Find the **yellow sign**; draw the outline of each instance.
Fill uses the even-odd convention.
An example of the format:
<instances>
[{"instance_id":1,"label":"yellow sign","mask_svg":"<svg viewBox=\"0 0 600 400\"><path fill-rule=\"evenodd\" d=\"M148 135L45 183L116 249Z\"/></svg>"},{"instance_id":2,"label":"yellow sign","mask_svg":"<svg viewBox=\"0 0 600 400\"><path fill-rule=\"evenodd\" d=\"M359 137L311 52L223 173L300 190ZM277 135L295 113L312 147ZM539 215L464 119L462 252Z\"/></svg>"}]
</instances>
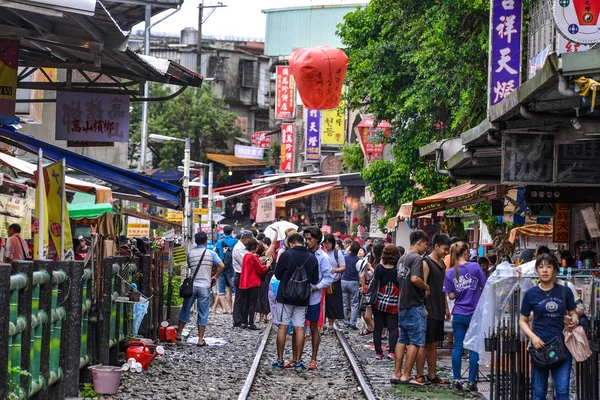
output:
<instances>
[{"instance_id":1,"label":"yellow sign","mask_svg":"<svg viewBox=\"0 0 600 400\"><path fill-rule=\"evenodd\" d=\"M49 221L47 209L47 194L48 186L44 183L49 179L44 168L40 174L38 169L35 173L38 177L38 181L36 185L35 200L36 200L35 217L36 220L34 229L33 229L36 234L34 241L34 260L39 258L43 259L47 258L49 241L48 228L48 221ZM38 236L42 234L43 240L42 249L39 249L39 243ZM39 222L41 218L43 222L44 230L42 231L39 230ZM42 203L41 208L39 205L40 191L42 191L41 197L42 199ZM40 257L40 253L43 255Z\"/></svg>"},{"instance_id":2,"label":"yellow sign","mask_svg":"<svg viewBox=\"0 0 600 400\"><path fill-rule=\"evenodd\" d=\"M68 211L66 201L63 205L62 198L62 185L64 177L64 173L61 160L44 168L44 179L49 179L46 185L47 191L47 205L46 212L48 219L48 225L45 226L49 232L51 241L50 244L48 258L50 259L61 260L60 247L61 235L64 235L65 252L73 248L73 244ZM61 221L61 207L63 214L63 218Z\"/></svg>"},{"instance_id":3,"label":"yellow sign","mask_svg":"<svg viewBox=\"0 0 600 400\"><path fill-rule=\"evenodd\" d=\"M169 210L167 216L167 220L173 222L182 222L183 220L183 211L179 211Z\"/></svg>"},{"instance_id":4,"label":"yellow sign","mask_svg":"<svg viewBox=\"0 0 600 400\"><path fill-rule=\"evenodd\" d=\"M150 224L148 223L128 223L127 226L127 236L130 238L150 237Z\"/></svg>"},{"instance_id":5,"label":"yellow sign","mask_svg":"<svg viewBox=\"0 0 600 400\"><path fill-rule=\"evenodd\" d=\"M337 109L323 110L321 113L321 129L322 133L321 138L321 143L327 145L336 145L343 146L345 139L345 104L343 99Z\"/></svg>"},{"instance_id":6,"label":"yellow sign","mask_svg":"<svg viewBox=\"0 0 600 400\"><path fill-rule=\"evenodd\" d=\"M328 206L329 211L345 211L344 200L343 202L344 193L343 189L336 189L329 192L329 208Z\"/></svg>"},{"instance_id":7,"label":"yellow sign","mask_svg":"<svg viewBox=\"0 0 600 400\"><path fill-rule=\"evenodd\" d=\"M208 209L206 208L194 208L194 214L197 215L208 215Z\"/></svg>"}]
</instances>

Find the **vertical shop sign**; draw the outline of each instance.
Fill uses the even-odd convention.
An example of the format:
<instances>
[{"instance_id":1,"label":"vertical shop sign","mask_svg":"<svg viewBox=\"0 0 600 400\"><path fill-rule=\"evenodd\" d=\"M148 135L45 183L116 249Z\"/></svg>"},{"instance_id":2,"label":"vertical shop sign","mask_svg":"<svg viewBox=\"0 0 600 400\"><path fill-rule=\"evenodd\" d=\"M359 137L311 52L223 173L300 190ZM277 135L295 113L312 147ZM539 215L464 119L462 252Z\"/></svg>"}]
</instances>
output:
<instances>
[{"instance_id":1,"label":"vertical shop sign","mask_svg":"<svg viewBox=\"0 0 600 400\"><path fill-rule=\"evenodd\" d=\"M320 110L307 109L306 130L305 157L305 162L310 163L316 163L320 162Z\"/></svg>"},{"instance_id":2,"label":"vertical shop sign","mask_svg":"<svg viewBox=\"0 0 600 400\"><path fill-rule=\"evenodd\" d=\"M251 135L251 144L253 147L270 148L271 140L271 136L266 134L268 133L266 132L253 132Z\"/></svg>"},{"instance_id":3,"label":"vertical shop sign","mask_svg":"<svg viewBox=\"0 0 600 400\"><path fill-rule=\"evenodd\" d=\"M15 116L17 81L18 62L19 52L19 40L16 38L4 37L0 37L0 116L11 117Z\"/></svg>"},{"instance_id":4,"label":"vertical shop sign","mask_svg":"<svg viewBox=\"0 0 600 400\"><path fill-rule=\"evenodd\" d=\"M491 106L499 103L521 85L521 53L522 31L522 0L492 0L492 13L490 31L490 41L489 70L488 105Z\"/></svg>"},{"instance_id":5,"label":"vertical shop sign","mask_svg":"<svg viewBox=\"0 0 600 400\"><path fill-rule=\"evenodd\" d=\"M330 192L329 201L329 211L345 211L344 196L344 190L342 189L335 189Z\"/></svg>"},{"instance_id":6,"label":"vertical shop sign","mask_svg":"<svg viewBox=\"0 0 600 400\"><path fill-rule=\"evenodd\" d=\"M61 235L64 235L65 253L74 248L73 245L66 201L63 203L62 191L63 185L62 181L65 177L65 171L63 170L62 161L58 161L44 168L44 178L48 179L46 183L47 206L46 211L48 215L48 223L47 227L50 239L48 253L48 259L60 260L63 259L60 250Z\"/></svg>"},{"instance_id":7,"label":"vertical shop sign","mask_svg":"<svg viewBox=\"0 0 600 400\"><path fill-rule=\"evenodd\" d=\"M553 227L553 242L560 243L569 243L570 217L570 205L563 203L557 203L555 206L555 211Z\"/></svg>"},{"instance_id":8,"label":"vertical shop sign","mask_svg":"<svg viewBox=\"0 0 600 400\"><path fill-rule=\"evenodd\" d=\"M258 209L256 215L256 222L258 223L275 221L276 217L275 195L266 197L258 199Z\"/></svg>"},{"instance_id":9,"label":"vertical shop sign","mask_svg":"<svg viewBox=\"0 0 600 400\"><path fill-rule=\"evenodd\" d=\"M337 109L325 110L321 111L322 129L322 144L327 145L343 146L345 141L345 104L343 99Z\"/></svg>"},{"instance_id":10,"label":"vertical shop sign","mask_svg":"<svg viewBox=\"0 0 600 400\"><path fill-rule=\"evenodd\" d=\"M290 73L290 66L276 66L276 88L275 111L275 119L292 119L294 115L295 99L295 85L293 76Z\"/></svg>"},{"instance_id":11,"label":"vertical shop sign","mask_svg":"<svg viewBox=\"0 0 600 400\"><path fill-rule=\"evenodd\" d=\"M385 140L391 135L391 125L386 121L381 121L376 127L374 118L365 118L356 128L357 137L366 159L368 165L371 162L382 158L385 145Z\"/></svg>"},{"instance_id":12,"label":"vertical shop sign","mask_svg":"<svg viewBox=\"0 0 600 400\"><path fill-rule=\"evenodd\" d=\"M293 172L294 168L294 124L290 123L282 123L281 126L282 135L281 148L281 165L280 169L284 172Z\"/></svg>"}]
</instances>

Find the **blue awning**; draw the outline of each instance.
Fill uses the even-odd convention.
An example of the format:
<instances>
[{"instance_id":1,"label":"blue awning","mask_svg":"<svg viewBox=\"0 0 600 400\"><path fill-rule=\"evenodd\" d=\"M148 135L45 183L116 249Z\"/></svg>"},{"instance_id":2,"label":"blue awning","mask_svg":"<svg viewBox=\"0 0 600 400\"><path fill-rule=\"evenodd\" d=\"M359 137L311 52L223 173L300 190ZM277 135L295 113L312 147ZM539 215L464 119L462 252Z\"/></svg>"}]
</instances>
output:
<instances>
[{"instance_id":1,"label":"blue awning","mask_svg":"<svg viewBox=\"0 0 600 400\"><path fill-rule=\"evenodd\" d=\"M11 128L0 126L0 140L30 152L37 154L39 149L43 150L43 157L56 161L64 158L67 166L74 169L98 178L118 187L124 192L141 196L150 199L163 206L170 208L179 208L183 205L182 188L178 186L156 180L144 175L139 174L98 161L13 131Z\"/></svg>"}]
</instances>

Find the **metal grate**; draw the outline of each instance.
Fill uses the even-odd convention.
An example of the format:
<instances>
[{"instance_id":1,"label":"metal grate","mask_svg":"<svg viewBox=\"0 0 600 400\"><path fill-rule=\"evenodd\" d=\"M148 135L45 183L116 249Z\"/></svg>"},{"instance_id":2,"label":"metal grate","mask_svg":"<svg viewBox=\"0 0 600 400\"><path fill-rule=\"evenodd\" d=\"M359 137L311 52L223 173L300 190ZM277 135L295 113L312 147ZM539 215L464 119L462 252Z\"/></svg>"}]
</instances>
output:
<instances>
[{"instance_id":1,"label":"metal grate","mask_svg":"<svg viewBox=\"0 0 600 400\"><path fill-rule=\"evenodd\" d=\"M547 48L550 53L556 50L556 30L553 19L552 12L552 0L532 0L531 5L530 22L528 36L528 59L530 60Z\"/></svg>"}]
</instances>

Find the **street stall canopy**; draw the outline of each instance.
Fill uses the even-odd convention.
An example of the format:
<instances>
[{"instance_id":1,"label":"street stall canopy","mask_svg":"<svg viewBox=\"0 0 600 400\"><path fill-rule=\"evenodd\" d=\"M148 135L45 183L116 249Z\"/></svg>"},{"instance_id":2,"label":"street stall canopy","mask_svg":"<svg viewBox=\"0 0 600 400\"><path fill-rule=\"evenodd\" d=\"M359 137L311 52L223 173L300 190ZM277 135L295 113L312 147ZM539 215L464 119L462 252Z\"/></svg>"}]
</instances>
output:
<instances>
[{"instance_id":1,"label":"street stall canopy","mask_svg":"<svg viewBox=\"0 0 600 400\"><path fill-rule=\"evenodd\" d=\"M552 225L544 224L531 224L512 229L510 232L508 241L511 243L514 243L518 235L529 236L552 237L553 233L553 229Z\"/></svg>"},{"instance_id":2,"label":"street stall canopy","mask_svg":"<svg viewBox=\"0 0 600 400\"><path fill-rule=\"evenodd\" d=\"M152 215L127 208L123 208L122 213L125 215L154 222L161 225L167 226L178 227L182 226L181 222L173 222L161 217Z\"/></svg>"},{"instance_id":3,"label":"street stall canopy","mask_svg":"<svg viewBox=\"0 0 600 400\"><path fill-rule=\"evenodd\" d=\"M265 167L265 163L263 160L251 159L237 157L233 155L218 154L212 153L207 153L206 155L209 160L222 164L232 169L259 169Z\"/></svg>"},{"instance_id":4,"label":"street stall canopy","mask_svg":"<svg viewBox=\"0 0 600 400\"><path fill-rule=\"evenodd\" d=\"M113 208L112 204L108 203L78 203L74 204L70 203L72 204L68 204L68 209L69 217L74 220L89 219L95 219L100 217L108 213L113 213Z\"/></svg>"},{"instance_id":5,"label":"street stall canopy","mask_svg":"<svg viewBox=\"0 0 600 400\"><path fill-rule=\"evenodd\" d=\"M312 195L324 192L333 189L337 182L333 181L330 181L328 182L322 182L309 185L299 188L277 194L275 202L276 207L285 207L287 202L295 200Z\"/></svg>"},{"instance_id":6,"label":"street stall canopy","mask_svg":"<svg viewBox=\"0 0 600 400\"><path fill-rule=\"evenodd\" d=\"M68 167L101 179L120 188L122 191L149 199L167 208L178 208L182 205L181 187L163 182L89 158L16 132L4 127L0 127L0 140L27 151L37 154L39 149L43 150L43 157L56 161L64 158Z\"/></svg>"}]
</instances>

